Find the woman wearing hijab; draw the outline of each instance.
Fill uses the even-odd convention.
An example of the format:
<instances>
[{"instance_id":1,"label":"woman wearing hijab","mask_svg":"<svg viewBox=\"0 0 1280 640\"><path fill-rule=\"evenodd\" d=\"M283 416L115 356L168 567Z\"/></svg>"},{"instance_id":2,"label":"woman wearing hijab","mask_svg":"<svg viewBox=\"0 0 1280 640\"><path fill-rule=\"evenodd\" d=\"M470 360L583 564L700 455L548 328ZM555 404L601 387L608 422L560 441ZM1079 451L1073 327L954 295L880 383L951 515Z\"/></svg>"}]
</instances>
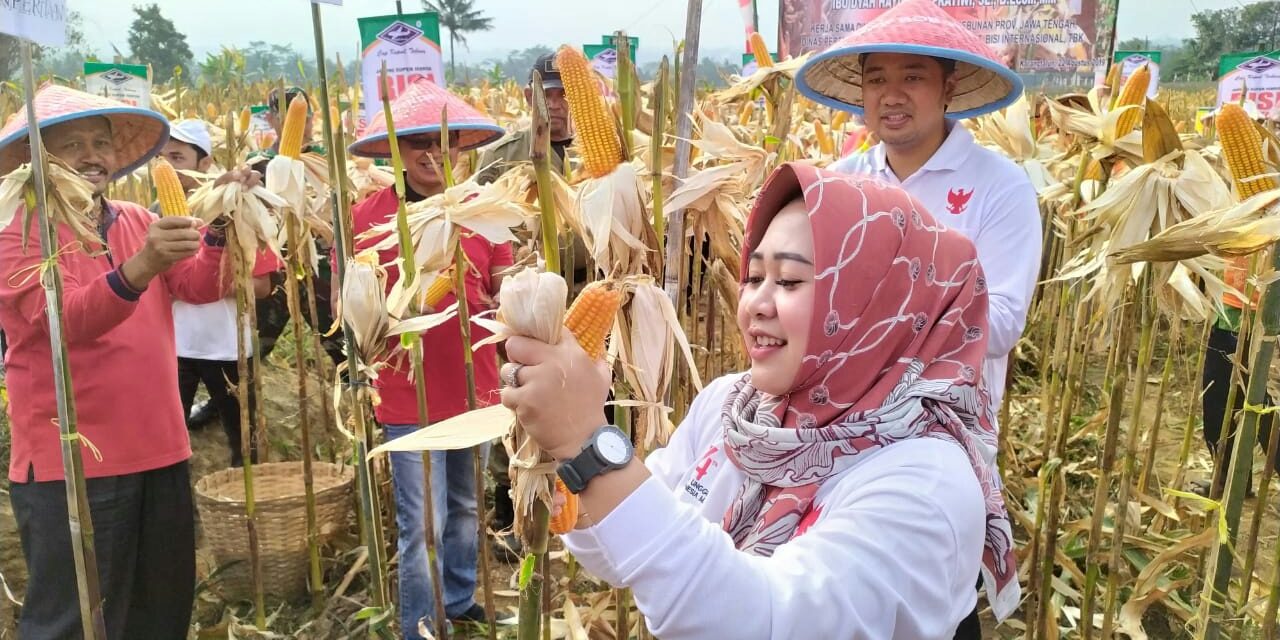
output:
<instances>
[{"instance_id":1,"label":"woman wearing hijab","mask_svg":"<svg viewBox=\"0 0 1280 640\"><path fill-rule=\"evenodd\" d=\"M1011 535L994 463L995 439L980 378L986 339L987 288L971 242L940 225L904 190L873 180L789 163L769 178L748 220L737 318L751 361L749 371L719 378L699 394L668 446L639 463L615 427L601 427L609 373L589 360L570 336L555 346L520 337L508 340L503 403L514 410L529 434L558 460L560 476L580 498L580 521L563 541L587 570L615 585L630 587L652 633L666 640L704 638L950 638L976 602L972 576L981 570L995 607L1016 607L1018 591Z\"/></svg>"}]
</instances>

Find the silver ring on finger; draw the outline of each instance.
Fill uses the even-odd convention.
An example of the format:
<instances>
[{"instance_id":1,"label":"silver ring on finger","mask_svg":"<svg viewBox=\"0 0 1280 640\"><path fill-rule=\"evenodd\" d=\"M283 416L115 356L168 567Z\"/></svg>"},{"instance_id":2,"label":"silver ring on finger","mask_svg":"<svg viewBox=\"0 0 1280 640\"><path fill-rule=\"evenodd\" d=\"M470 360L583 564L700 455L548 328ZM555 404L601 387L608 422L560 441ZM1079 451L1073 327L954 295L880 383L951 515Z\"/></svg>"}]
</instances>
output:
<instances>
[{"instance_id":1,"label":"silver ring on finger","mask_svg":"<svg viewBox=\"0 0 1280 640\"><path fill-rule=\"evenodd\" d=\"M503 382L505 386L512 388L519 388L518 373L525 365L516 363L508 363L503 370Z\"/></svg>"}]
</instances>

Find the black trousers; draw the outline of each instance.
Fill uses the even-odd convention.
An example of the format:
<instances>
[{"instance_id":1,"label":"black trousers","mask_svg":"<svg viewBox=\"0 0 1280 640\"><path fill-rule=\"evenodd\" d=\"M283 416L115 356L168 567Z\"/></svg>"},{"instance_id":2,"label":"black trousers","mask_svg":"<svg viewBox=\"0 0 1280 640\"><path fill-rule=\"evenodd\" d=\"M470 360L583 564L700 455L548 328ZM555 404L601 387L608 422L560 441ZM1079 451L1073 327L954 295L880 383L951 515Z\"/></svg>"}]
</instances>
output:
<instances>
[{"instance_id":1,"label":"black trousers","mask_svg":"<svg viewBox=\"0 0 1280 640\"><path fill-rule=\"evenodd\" d=\"M194 516L189 463L185 461L174 466L128 475L89 479L86 483L92 520L107 637L113 640L135 639L182 640L187 637L193 605L195 582L195 549ZM18 632L20 638L35 640L72 640L82 638L77 586L67 515L65 484L61 481L12 483L10 496L29 576Z\"/></svg>"},{"instance_id":2,"label":"black trousers","mask_svg":"<svg viewBox=\"0 0 1280 640\"><path fill-rule=\"evenodd\" d=\"M1228 434L1223 452L1217 449L1222 432L1223 423L1228 411L1227 400L1232 380L1232 359L1236 351L1238 334L1214 325L1211 330L1206 349L1204 370L1202 380L1202 400L1203 432L1209 451L1222 460L1216 465L1215 484L1219 488L1225 484L1225 476L1231 460L1236 426ZM1258 422L1258 446L1265 452L1270 438L1273 419L1271 414L1264 414ZM1243 410L1249 377L1247 373L1242 378L1244 386L1238 388L1231 410L1232 416ZM1269 393L1265 400L1265 406L1273 406ZM1232 424L1239 425L1239 420Z\"/></svg>"},{"instance_id":3,"label":"black trousers","mask_svg":"<svg viewBox=\"0 0 1280 640\"><path fill-rule=\"evenodd\" d=\"M230 449L230 463L232 467L240 467L243 463L239 401L235 394L239 380L238 362L234 361L225 361L194 359L178 357L178 382L184 417L190 415L191 409L198 386L203 383L210 395L210 400L217 409ZM250 386L249 404L250 424L255 424L254 395ZM251 459L257 463L257 442L251 438ZM249 359L249 371L251 379L255 370L254 361Z\"/></svg>"}]
</instances>

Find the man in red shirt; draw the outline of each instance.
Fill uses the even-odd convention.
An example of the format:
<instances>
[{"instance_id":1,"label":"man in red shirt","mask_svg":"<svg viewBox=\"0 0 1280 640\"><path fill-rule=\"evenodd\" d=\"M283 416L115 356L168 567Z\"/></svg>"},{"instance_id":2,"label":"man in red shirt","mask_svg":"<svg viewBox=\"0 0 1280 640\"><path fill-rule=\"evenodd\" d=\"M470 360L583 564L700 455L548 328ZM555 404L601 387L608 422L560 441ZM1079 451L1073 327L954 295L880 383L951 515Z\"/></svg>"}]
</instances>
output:
<instances>
[{"instance_id":1,"label":"man in red shirt","mask_svg":"<svg viewBox=\"0 0 1280 640\"><path fill-rule=\"evenodd\" d=\"M416 203L444 191L440 126L442 110L447 107L450 124L450 161L457 167L457 152L479 147L502 135L502 128L435 83L420 81L410 86L391 104L400 153L405 169L406 200ZM452 621L484 622L485 610L474 601L478 542L478 513L472 450L431 451L434 531L441 570L446 618ZM392 477L397 509L400 628L406 639L419 640L418 620L435 618L433 588L425 541L423 457L417 453L391 453ZM455 319L422 334L426 391L430 423L435 423L469 410L460 323ZM400 349L398 339L388 340L389 357L374 383L381 400L374 413L390 440L420 429L415 386L409 376L413 365ZM460 242L470 264L466 277L466 301L472 316L488 309L499 290L503 271L514 263L510 244L496 245L477 235L464 235ZM360 238L370 228L395 219L399 202L393 186L372 195L352 209L357 251L367 250L384 237ZM480 407L499 401L497 347L488 344L473 355L476 396ZM367 127L364 137L349 147L353 156L388 157L391 153L384 119L380 112ZM393 265L399 252L394 248L379 252L379 263L389 266L388 292L400 275ZM477 342L489 334L472 324L472 339ZM437 304L441 309L451 305L456 298L451 293ZM488 456L489 444L482 445L482 455Z\"/></svg>"},{"instance_id":2,"label":"man in red shirt","mask_svg":"<svg viewBox=\"0 0 1280 640\"><path fill-rule=\"evenodd\" d=\"M189 468L190 448L178 395L171 305L175 298L201 304L221 299L225 289L222 272L224 238L218 230L200 231L198 219L186 217L157 218L139 204L105 199L109 183L144 164L168 141L168 123L156 113L52 84L34 96L45 148L93 185L96 204L84 226L96 230L103 244L80 242L66 224L57 225L55 242L63 285L62 326L68 353L79 427L86 449L83 459L107 634L111 638L184 638L188 630L195 585L194 531ZM12 442L9 466L10 496L30 577L18 633L23 638L79 638L81 625L67 511L45 294L39 277L29 277L42 263L35 225L18 218L0 236L0 322L11 340L6 360ZM21 114L0 131L0 175L28 160L27 122ZM253 180L236 172L230 179Z\"/></svg>"}]
</instances>

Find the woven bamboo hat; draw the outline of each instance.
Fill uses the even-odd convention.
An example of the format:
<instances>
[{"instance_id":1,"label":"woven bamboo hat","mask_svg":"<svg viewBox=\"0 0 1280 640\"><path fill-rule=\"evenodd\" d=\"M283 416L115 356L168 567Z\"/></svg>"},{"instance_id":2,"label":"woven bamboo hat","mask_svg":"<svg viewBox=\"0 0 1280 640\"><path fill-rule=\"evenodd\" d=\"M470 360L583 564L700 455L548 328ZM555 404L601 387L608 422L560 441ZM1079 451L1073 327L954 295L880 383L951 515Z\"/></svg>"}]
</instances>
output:
<instances>
[{"instance_id":1,"label":"woven bamboo hat","mask_svg":"<svg viewBox=\"0 0 1280 640\"><path fill-rule=\"evenodd\" d=\"M144 164L162 148L169 138L169 123L162 115L151 110L130 106L113 99L84 92L60 85L49 84L38 90L34 98L36 114L42 132L52 125L90 117L106 117L110 122L113 141L120 167L110 178L114 180L133 171ZM0 175L6 174L22 164L30 161L26 112L24 108L16 112L0 130Z\"/></svg>"},{"instance_id":2,"label":"woven bamboo hat","mask_svg":"<svg viewBox=\"0 0 1280 640\"><path fill-rule=\"evenodd\" d=\"M862 53L903 53L955 60L956 91L947 108L948 118L970 118L1000 109L1015 101L1024 89L1019 76L1003 64L979 36L965 27L929 0L905 0L806 62L797 74L798 89L807 98L830 107L860 114L864 111L862 92Z\"/></svg>"},{"instance_id":3,"label":"woven bamboo hat","mask_svg":"<svg viewBox=\"0 0 1280 640\"><path fill-rule=\"evenodd\" d=\"M428 133L438 133L441 129L441 116L444 109L448 109L449 130L459 135L459 150L464 151L485 145L505 135L505 130L493 120L485 116L461 98L429 80L419 79L392 101L391 110L397 137L404 137ZM390 157L391 153L384 114L379 110L364 130L363 137L349 146L349 153L358 156L384 158Z\"/></svg>"}]
</instances>

